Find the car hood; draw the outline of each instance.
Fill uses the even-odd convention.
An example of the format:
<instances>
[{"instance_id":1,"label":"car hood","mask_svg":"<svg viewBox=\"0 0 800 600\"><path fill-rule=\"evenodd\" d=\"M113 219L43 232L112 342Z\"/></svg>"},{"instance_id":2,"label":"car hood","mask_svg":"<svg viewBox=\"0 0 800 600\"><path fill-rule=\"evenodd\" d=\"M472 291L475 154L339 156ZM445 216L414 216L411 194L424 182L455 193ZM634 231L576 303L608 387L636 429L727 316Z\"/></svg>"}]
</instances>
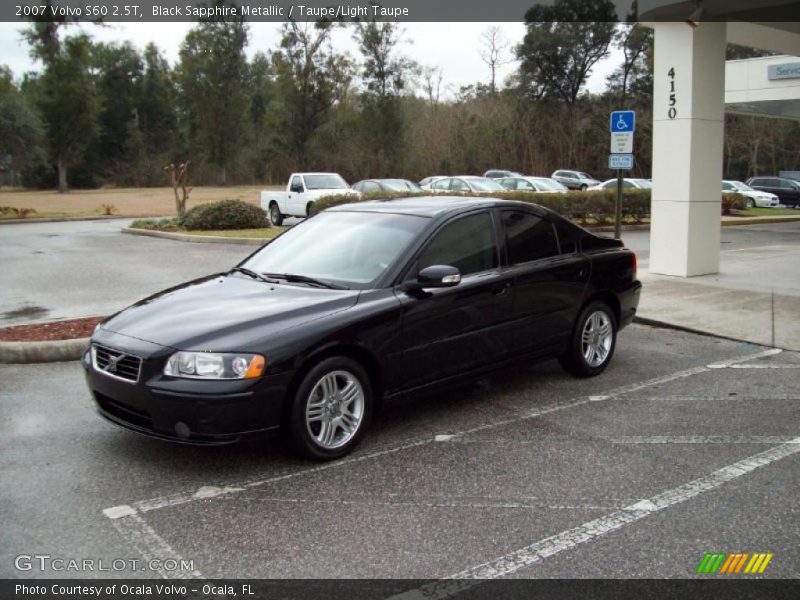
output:
<instances>
[{"instance_id":1,"label":"car hood","mask_svg":"<svg viewBox=\"0 0 800 600\"><path fill-rule=\"evenodd\" d=\"M286 283L272 284L248 278L244 275L224 274L198 279L153 295L117 313L101 324L102 329L181 350L238 351L255 351L262 347L265 340L285 330L349 308L357 302L359 290L333 290Z\"/></svg>"}]
</instances>

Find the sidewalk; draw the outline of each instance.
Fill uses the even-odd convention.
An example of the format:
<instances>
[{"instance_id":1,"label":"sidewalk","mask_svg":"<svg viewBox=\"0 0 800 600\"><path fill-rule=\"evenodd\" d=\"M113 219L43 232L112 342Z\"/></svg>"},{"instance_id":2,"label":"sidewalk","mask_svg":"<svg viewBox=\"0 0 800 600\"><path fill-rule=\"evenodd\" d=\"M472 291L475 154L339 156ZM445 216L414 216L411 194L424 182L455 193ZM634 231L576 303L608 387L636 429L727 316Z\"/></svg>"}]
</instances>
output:
<instances>
[{"instance_id":1,"label":"sidewalk","mask_svg":"<svg viewBox=\"0 0 800 600\"><path fill-rule=\"evenodd\" d=\"M639 278L644 284L638 315L642 319L687 329L791 350L800 351L800 245L771 245L723 251L721 255L721 266L719 274L688 278L654 275L649 272L649 261L641 261L639 268Z\"/></svg>"}]
</instances>

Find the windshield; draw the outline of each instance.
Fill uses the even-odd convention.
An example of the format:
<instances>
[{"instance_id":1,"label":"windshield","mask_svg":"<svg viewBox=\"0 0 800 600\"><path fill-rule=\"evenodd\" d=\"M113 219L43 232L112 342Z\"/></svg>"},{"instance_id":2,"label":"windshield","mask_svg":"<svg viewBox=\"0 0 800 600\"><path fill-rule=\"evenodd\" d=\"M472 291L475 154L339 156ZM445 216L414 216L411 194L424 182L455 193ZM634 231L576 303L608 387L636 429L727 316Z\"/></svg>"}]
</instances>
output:
<instances>
[{"instance_id":1,"label":"windshield","mask_svg":"<svg viewBox=\"0 0 800 600\"><path fill-rule=\"evenodd\" d=\"M368 289L397 259L429 221L424 217L366 212L325 212L306 220L285 232L248 259L242 266L257 273L274 273L298 275L349 288Z\"/></svg>"},{"instance_id":2,"label":"windshield","mask_svg":"<svg viewBox=\"0 0 800 600\"><path fill-rule=\"evenodd\" d=\"M735 189L742 191L755 191L755 190L746 184L742 183L743 182L733 181L735 182L730 182L730 186Z\"/></svg>"},{"instance_id":3,"label":"windshield","mask_svg":"<svg viewBox=\"0 0 800 600\"><path fill-rule=\"evenodd\" d=\"M335 189L346 189L349 187L342 177L336 174L318 174L314 175L305 175L304 177L307 190Z\"/></svg>"},{"instance_id":4,"label":"windshield","mask_svg":"<svg viewBox=\"0 0 800 600\"><path fill-rule=\"evenodd\" d=\"M504 187L496 181L494 180L483 178L471 178L467 180L471 186L476 191L484 191L488 192L499 191L506 191Z\"/></svg>"}]
</instances>

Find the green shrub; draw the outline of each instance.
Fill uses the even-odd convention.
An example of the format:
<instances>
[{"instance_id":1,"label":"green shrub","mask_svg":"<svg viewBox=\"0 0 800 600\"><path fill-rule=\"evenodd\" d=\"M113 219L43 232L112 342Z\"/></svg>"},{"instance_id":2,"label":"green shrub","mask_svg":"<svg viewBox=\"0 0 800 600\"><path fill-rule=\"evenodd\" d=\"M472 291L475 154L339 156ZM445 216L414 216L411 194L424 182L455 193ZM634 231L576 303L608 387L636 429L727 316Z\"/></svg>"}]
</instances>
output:
<instances>
[{"instance_id":1,"label":"green shrub","mask_svg":"<svg viewBox=\"0 0 800 600\"><path fill-rule=\"evenodd\" d=\"M615 191L602 190L598 191L571 191L561 194L520 191L510 191L481 194L466 192L445 194L469 197L494 197L536 204L550 209L559 214L579 223L604 225L613 223L614 217ZM623 221L630 223L641 223L650 217L650 190L626 189L623 193ZM376 193L364 194L361 198L345 195L331 195L320 198L314 204L314 213L339 205L351 203L378 200L391 200L397 198L431 195L431 192L417 193Z\"/></svg>"},{"instance_id":2,"label":"green shrub","mask_svg":"<svg viewBox=\"0 0 800 600\"><path fill-rule=\"evenodd\" d=\"M259 207L240 200L222 200L222 201L198 205L187 211L185 215L178 220L178 224L188 230L224 230L266 228L270 225L263 210Z\"/></svg>"}]
</instances>

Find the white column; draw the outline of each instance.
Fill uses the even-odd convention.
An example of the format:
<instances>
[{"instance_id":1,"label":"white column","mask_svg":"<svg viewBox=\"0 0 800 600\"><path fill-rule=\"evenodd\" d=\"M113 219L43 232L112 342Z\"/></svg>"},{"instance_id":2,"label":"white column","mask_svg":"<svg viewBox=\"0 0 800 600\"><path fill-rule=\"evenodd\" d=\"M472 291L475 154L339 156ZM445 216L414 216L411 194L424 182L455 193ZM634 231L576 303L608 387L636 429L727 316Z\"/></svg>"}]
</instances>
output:
<instances>
[{"instance_id":1,"label":"white column","mask_svg":"<svg viewBox=\"0 0 800 600\"><path fill-rule=\"evenodd\" d=\"M719 272L721 190L724 124L724 92L726 23L702 22L695 28L681 21L654 24L655 37L653 143L653 185L651 215L650 272L685 277Z\"/></svg>"}]
</instances>

